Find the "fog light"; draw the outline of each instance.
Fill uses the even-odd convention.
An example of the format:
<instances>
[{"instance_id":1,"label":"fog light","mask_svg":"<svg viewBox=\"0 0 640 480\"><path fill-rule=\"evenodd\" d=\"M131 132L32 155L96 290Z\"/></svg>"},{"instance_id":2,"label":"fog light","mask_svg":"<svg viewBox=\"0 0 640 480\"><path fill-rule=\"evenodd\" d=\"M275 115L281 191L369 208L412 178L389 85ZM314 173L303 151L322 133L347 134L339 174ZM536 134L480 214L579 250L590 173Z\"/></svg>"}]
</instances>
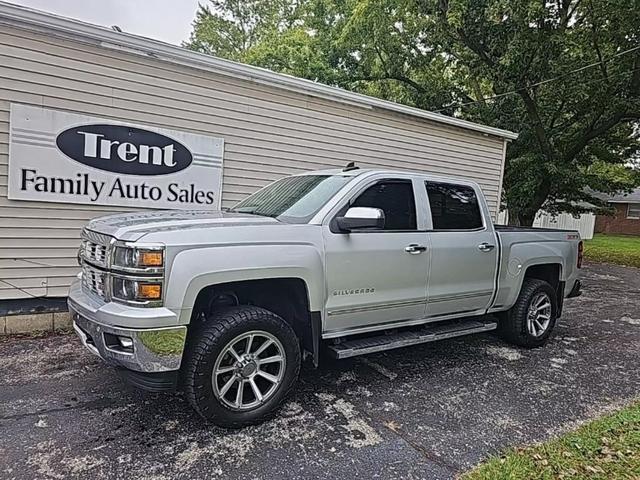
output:
<instances>
[{"instance_id":1,"label":"fog light","mask_svg":"<svg viewBox=\"0 0 640 480\"><path fill-rule=\"evenodd\" d=\"M117 335L110 333L104 332L103 335L105 345L108 350L119 353L129 354L133 354L134 350L133 343L133 339L129 337Z\"/></svg>"}]
</instances>

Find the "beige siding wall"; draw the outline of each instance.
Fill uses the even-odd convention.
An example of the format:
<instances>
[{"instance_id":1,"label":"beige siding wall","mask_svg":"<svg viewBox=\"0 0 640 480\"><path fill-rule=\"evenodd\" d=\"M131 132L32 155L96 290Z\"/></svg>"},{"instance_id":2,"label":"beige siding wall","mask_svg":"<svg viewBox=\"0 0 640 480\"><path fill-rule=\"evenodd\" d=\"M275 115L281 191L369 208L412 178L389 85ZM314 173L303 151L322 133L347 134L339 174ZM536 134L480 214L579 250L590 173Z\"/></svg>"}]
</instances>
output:
<instances>
[{"instance_id":1,"label":"beige siding wall","mask_svg":"<svg viewBox=\"0 0 640 480\"><path fill-rule=\"evenodd\" d=\"M76 271L75 257L81 227L88 219L114 211L107 207L16 201L7 200L9 108L12 102L34 105L149 125L222 137L225 141L223 206L229 206L259 188L284 175L312 169L343 166L349 161L356 161L360 166L407 169L471 178L481 184L492 210L496 209L501 178L503 140L414 118L308 96L129 54L4 27L0 33L0 299L66 295L67 288Z\"/></svg>"}]
</instances>

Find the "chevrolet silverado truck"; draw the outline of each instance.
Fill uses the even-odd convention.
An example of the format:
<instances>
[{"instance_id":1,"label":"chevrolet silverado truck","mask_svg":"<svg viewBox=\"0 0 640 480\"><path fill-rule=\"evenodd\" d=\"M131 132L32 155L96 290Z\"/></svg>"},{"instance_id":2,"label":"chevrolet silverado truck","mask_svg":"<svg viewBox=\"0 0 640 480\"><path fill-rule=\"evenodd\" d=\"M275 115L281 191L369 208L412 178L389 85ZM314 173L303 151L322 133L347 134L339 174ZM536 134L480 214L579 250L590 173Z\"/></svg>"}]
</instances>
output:
<instances>
[{"instance_id":1,"label":"chevrolet silverado truck","mask_svg":"<svg viewBox=\"0 0 640 480\"><path fill-rule=\"evenodd\" d=\"M496 329L505 340L521 347L540 347L547 341L562 310L563 299L579 295L582 244L576 231L494 226L480 187L475 182L416 173L351 168L321 171L286 177L260 190L226 211L166 211L127 213L94 219L84 228L78 257L82 271L71 287L68 301L75 329L83 344L136 386L153 391L182 389L194 409L204 418L223 427L239 427L259 422L273 414L294 386L303 360L340 359Z\"/></svg>"}]
</instances>

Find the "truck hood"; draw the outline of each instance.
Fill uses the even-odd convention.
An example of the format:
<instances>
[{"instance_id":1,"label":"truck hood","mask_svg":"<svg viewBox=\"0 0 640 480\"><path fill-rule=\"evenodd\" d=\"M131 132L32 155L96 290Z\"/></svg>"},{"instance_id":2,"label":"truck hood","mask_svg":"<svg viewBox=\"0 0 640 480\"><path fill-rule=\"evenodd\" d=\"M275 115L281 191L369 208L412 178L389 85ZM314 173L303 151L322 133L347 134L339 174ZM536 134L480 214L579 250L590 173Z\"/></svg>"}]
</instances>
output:
<instances>
[{"instance_id":1,"label":"truck hood","mask_svg":"<svg viewBox=\"0 0 640 480\"><path fill-rule=\"evenodd\" d=\"M240 213L234 213L218 211L186 210L167 210L169 211L138 212L119 214L101 217L91 220L87 226L88 230L108 235L120 240L129 241L137 241L146 234L152 232L180 230L195 228L226 227L272 224L282 223L273 218Z\"/></svg>"}]
</instances>

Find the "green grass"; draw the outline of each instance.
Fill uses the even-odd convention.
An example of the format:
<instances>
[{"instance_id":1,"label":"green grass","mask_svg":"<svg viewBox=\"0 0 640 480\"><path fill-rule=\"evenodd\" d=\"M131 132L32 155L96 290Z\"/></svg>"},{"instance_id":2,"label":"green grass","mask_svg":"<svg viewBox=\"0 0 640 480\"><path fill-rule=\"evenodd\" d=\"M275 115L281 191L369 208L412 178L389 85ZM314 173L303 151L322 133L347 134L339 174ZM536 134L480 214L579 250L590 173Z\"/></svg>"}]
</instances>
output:
<instances>
[{"instance_id":1,"label":"green grass","mask_svg":"<svg viewBox=\"0 0 640 480\"><path fill-rule=\"evenodd\" d=\"M578 429L559 438L542 444L509 450L504 456L493 458L463 476L462 480L543 479L618 479L635 480L640 479L640 402L584 425Z\"/></svg>"},{"instance_id":2,"label":"green grass","mask_svg":"<svg viewBox=\"0 0 640 480\"><path fill-rule=\"evenodd\" d=\"M584 245L584 254L586 259L591 261L598 262L612 263L622 265L640 267L640 236L607 235L603 234L595 234L593 240L585 240Z\"/></svg>"}]
</instances>

